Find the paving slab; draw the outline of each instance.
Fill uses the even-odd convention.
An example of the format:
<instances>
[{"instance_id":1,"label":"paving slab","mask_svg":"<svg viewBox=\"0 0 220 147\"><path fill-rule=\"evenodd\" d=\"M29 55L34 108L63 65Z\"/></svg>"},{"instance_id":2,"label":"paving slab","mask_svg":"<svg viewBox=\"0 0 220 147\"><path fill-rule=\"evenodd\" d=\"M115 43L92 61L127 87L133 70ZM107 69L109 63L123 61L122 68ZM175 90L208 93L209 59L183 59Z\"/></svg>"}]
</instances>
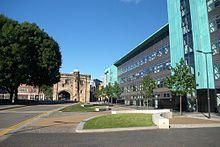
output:
<instances>
[{"instance_id":1,"label":"paving slab","mask_svg":"<svg viewBox=\"0 0 220 147\"><path fill-rule=\"evenodd\" d=\"M26 107L26 105L0 105L0 111L4 110L17 108Z\"/></svg>"},{"instance_id":2,"label":"paving slab","mask_svg":"<svg viewBox=\"0 0 220 147\"><path fill-rule=\"evenodd\" d=\"M42 118L27 126L20 131L21 132L28 133L26 132L33 133L62 133L66 132L71 133L75 133L75 129L80 122L84 120L93 116L95 116L105 114L110 114L110 112L69 112L56 112L46 117Z\"/></svg>"},{"instance_id":3,"label":"paving slab","mask_svg":"<svg viewBox=\"0 0 220 147\"><path fill-rule=\"evenodd\" d=\"M184 116L176 116L174 117L170 119L169 118L169 123L172 124L212 124L219 123L220 125L220 121L214 120L203 119L199 118L195 118Z\"/></svg>"}]
</instances>

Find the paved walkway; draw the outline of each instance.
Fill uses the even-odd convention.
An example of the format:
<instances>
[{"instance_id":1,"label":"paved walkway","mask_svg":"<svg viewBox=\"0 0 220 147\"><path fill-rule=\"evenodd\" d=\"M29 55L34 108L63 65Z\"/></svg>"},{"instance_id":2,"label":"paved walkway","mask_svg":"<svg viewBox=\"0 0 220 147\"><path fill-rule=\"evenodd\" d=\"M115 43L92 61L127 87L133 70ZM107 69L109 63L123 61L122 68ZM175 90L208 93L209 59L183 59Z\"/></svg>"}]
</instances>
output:
<instances>
[{"instance_id":1,"label":"paved walkway","mask_svg":"<svg viewBox=\"0 0 220 147\"><path fill-rule=\"evenodd\" d=\"M26 105L0 105L0 111L10 109L18 108L22 107L26 107Z\"/></svg>"},{"instance_id":2,"label":"paved walkway","mask_svg":"<svg viewBox=\"0 0 220 147\"><path fill-rule=\"evenodd\" d=\"M31 133L70 133L74 133L77 126L80 122L91 117L99 115L111 114L111 111L97 112L64 112L58 111L46 117L42 118L27 126L18 132ZM114 110L130 110L133 108L125 107L115 106L111 109Z\"/></svg>"},{"instance_id":3,"label":"paved walkway","mask_svg":"<svg viewBox=\"0 0 220 147\"><path fill-rule=\"evenodd\" d=\"M190 124L188 123L194 124L211 123L220 123L220 114L216 113L211 113L211 117L212 118L208 119L208 114L206 113L192 112L194 113L185 112L181 117L178 113L174 112L176 113L173 113L173 117L174 118L170 119L170 123L173 124Z\"/></svg>"},{"instance_id":4,"label":"paved walkway","mask_svg":"<svg viewBox=\"0 0 220 147\"><path fill-rule=\"evenodd\" d=\"M111 111L97 112L62 112L58 111L46 117L42 118L27 126L18 132L31 133L75 133L75 130L79 123L84 120L94 116L100 115L111 114ZM197 127L199 126L204 127L210 125L208 126L213 126L220 127L220 117L216 114L212 114L212 119L210 120L205 117L204 114L200 113L186 113L182 116L175 116L171 119L170 120L171 128L179 128L184 127L186 128L190 126L193 127ZM117 105L113 107L112 106L112 110L130 110L135 108Z\"/></svg>"}]
</instances>

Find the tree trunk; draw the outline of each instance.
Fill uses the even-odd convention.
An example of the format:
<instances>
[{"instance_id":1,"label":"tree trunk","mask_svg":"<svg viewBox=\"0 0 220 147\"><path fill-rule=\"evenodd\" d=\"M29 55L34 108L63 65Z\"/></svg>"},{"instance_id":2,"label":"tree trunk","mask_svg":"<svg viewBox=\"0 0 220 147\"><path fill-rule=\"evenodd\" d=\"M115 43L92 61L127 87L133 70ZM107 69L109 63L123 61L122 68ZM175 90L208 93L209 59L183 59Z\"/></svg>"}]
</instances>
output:
<instances>
[{"instance_id":1,"label":"tree trunk","mask_svg":"<svg viewBox=\"0 0 220 147\"><path fill-rule=\"evenodd\" d=\"M182 95L180 95L180 115L182 115Z\"/></svg>"},{"instance_id":2,"label":"tree trunk","mask_svg":"<svg viewBox=\"0 0 220 147\"><path fill-rule=\"evenodd\" d=\"M17 102L18 98L18 87L17 89L16 87L15 92L14 102Z\"/></svg>"},{"instance_id":3,"label":"tree trunk","mask_svg":"<svg viewBox=\"0 0 220 147\"><path fill-rule=\"evenodd\" d=\"M147 97L147 109L149 109L149 99Z\"/></svg>"},{"instance_id":4,"label":"tree trunk","mask_svg":"<svg viewBox=\"0 0 220 147\"><path fill-rule=\"evenodd\" d=\"M12 92L10 92L10 102L13 103L14 103L13 96L14 93Z\"/></svg>"}]
</instances>

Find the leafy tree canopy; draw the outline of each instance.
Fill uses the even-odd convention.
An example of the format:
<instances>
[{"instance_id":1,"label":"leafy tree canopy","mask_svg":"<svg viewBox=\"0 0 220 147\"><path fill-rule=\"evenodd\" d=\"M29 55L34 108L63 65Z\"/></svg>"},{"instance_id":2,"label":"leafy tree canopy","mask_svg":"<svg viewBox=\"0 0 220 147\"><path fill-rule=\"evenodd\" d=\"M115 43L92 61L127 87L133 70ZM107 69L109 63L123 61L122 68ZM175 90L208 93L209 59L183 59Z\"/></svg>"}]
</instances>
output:
<instances>
[{"instance_id":1,"label":"leafy tree canopy","mask_svg":"<svg viewBox=\"0 0 220 147\"><path fill-rule=\"evenodd\" d=\"M142 93L145 98L149 98L152 97L153 93L153 91L156 87L156 82L150 75L146 75L146 77L145 75L142 81L142 86L143 88Z\"/></svg>"},{"instance_id":2,"label":"leafy tree canopy","mask_svg":"<svg viewBox=\"0 0 220 147\"><path fill-rule=\"evenodd\" d=\"M34 23L25 22L20 24L18 22L8 18L3 15L0 15L0 77L0 86L6 88L10 94L10 98L12 99L13 94L17 95L17 89L20 84L25 84L38 86L45 85L50 85L50 86L59 81L60 77L59 69L61 65L61 54L58 43L51 37Z\"/></svg>"},{"instance_id":3,"label":"leafy tree canopy","mask_svg":"<svg viewBox=\"0 0 220 147\"><path fill-rule=\"evenodd\" d=\"M177 63L175 68L171 67L172 74L171 76L166 78L164 81L165 85L170 89L172 93L178 95L183 95L181 96L188 94L188 93L192 93L195 89L195 79L193 75L190 72L189 68L185 63L184 59L182 58L179 63Z\"/></svg>"},{"instance_id":4,"label":"leafy tree canopy","mask_svg":"<svg viewBox=\"0 0 220 147\"><path fill-rule=\"evenodd\" d=\"M47 98L52 98L53 94L53 87L46 85L42 85L40 88L40 90L44 93Z\"/></svg>"},{"instance_id":5,"label":"leafy tree canopy","mask_svg":"<svg viewBox=\"0 0 220 147\"><path fill-rule=\"evenodd\" d=\"M121 93L123 92L118 83L116 81L113 86L113 98L117 99L120 98Z\"/></svg>"},{"instance_id":6,"label":"leafy tree canopy","mask_svg":"<svg viewBox=\"0 0 220 147\"><path fill-rule=\"evenodd\" d=\"M183 58L181 58L180 62L176 64L176 66L174 69L173 67L171 68L172 74L171 76L166 78L164 81L165 85L171 90L172 94L179 95L180 99L180 115L182 115L182 96L183 96L190 93L191 95L195 89L196 85L195 83L195 79L193 75L190 72L189 68L186 64Z\"/></svg>"}]
</instances>

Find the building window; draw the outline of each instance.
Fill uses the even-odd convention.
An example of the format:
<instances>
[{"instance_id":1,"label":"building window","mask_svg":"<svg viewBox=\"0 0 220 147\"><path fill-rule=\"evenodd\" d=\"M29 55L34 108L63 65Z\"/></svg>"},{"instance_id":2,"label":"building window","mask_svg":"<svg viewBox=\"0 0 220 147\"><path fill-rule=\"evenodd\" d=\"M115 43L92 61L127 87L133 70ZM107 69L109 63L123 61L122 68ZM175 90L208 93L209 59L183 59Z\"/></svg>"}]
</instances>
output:
<instances>
[{"instance_id":1,"label":"building window","mask_svg":"<svg viewBox=\"0 0 220 147\"><path fill-rule=\"evenodd\" d=\"M220 39L216 40L211 42L211 46L213 54L214 55L215 55L220 53Z\"/></svg>"},{"instance_id":2,"label":"building window","mask_svg":"<svg viewBox=\"0 0 220 147\"><path fill-rule=\"evenodd\" d=\"M118 69L120 69L119 71L119 75L123 74L124 73L129 72L129 71L134 69L142 65L152 61L156 59L156 58L160 58L163 54L164 55L168 54L169 50L169 44L166 44L166 45L159 48L155 49L155 51L143 57L143 56L138 59L138 60L127 65L124 67Z\"/></svg>"},{"instance_id":3,"label":"building window","mask_svg":"<svg viewBox=\"0 0 220 147\"><path fill-rule=\"evenodd\" d=\"M214 70L215 80L219 80L220 78L220 64L216 65L214 65Z\"/></svg>"},{"instance_id":4,"label":"building window","mask_svg":"<svg viewBox=\"0 0 220 147\"><path fill-rule=\"evenodd\" d=\"M218 29L220 29L220 15L217 15L217 16L213 18L210 22L209 27L210 25L210 31L211 33L217 30Z\"/></svg>"},{"instance_id":5,"label":"building window","mask_svg":"<svg viewBox=\"0 0 220 147\"><path fill-rule=\"evenodd\" d=\"M170 94L168 93L164 93L164 99L166 97L170 97Z\"/></svg>"},{"instance_id":6,"label":"building window","mask_svg":"<svg viewBox=\"0 0 220 147\"><path fill-rule=\"evenodd\" d=\"M21 93L28 93L28 89L26 88L20 88L19 91Z\"/></svg>"},{"instance_id":7,"label":"building window","mask_svg":"<svg viewBox=\"0 0 220 147\"><path fill-rule=\"evenodd\" d=\"M213 9L220 5L220 0L207 0L207 8L208 12L212 11Z\"/></svg>"}]
</instances>

